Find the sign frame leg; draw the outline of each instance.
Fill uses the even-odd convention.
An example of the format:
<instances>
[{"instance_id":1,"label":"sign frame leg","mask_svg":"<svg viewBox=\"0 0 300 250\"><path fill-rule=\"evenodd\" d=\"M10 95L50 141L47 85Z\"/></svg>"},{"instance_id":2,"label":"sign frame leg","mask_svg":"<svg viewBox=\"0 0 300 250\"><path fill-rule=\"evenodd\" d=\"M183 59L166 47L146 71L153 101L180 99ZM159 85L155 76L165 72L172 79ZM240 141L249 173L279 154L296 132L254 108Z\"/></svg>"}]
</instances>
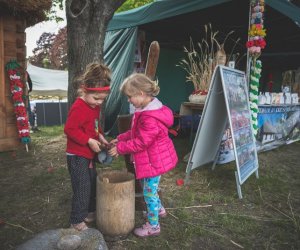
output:
<instances>
[{"instance_id":1,"label":"sign frame leg","mask_svg":"<svg viewBox=\"0 0 300 250\"><path fill-rule=\"evenodd\" d=\"M239 195L239 199L242 199L243 198L242 193L241 186L239 182L239 178L238 173L239 172L235 171L236 182L238 197Z\"/></svg>"}]
</instances>

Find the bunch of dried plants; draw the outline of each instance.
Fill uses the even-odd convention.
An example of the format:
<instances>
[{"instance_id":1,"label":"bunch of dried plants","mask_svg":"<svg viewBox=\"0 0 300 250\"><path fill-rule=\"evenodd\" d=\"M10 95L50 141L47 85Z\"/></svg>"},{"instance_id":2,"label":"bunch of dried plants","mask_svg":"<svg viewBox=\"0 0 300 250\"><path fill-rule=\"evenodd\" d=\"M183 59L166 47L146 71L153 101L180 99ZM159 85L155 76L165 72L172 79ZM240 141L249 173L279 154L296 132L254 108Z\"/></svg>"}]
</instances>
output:
<instances>
[{"instance_id":1,"label":"bunch of dried plants","mask_svg":"<svg viewBox=\"0 0 300 250\"><path fill-rule=\"evenodd\" d=\"M240 39L235 40L232 48L229 55L227 57L224 47L225 43L227 39L234 31L229 32L222 43L218 41L217 36L219 32L212 30L211 24L209 24L204 26L205 33L205 37L195 46L191 37L190 39L189 48L184 47L184 52L186 57L181 60L177 66L179 66L185 70L187 74L186 78L187 82L192 82L194 86L194 93L207 94L209 87L212 75L217 64L226 65L227 63L232 57L235 47Z\"/></svg>"}]
</instances>

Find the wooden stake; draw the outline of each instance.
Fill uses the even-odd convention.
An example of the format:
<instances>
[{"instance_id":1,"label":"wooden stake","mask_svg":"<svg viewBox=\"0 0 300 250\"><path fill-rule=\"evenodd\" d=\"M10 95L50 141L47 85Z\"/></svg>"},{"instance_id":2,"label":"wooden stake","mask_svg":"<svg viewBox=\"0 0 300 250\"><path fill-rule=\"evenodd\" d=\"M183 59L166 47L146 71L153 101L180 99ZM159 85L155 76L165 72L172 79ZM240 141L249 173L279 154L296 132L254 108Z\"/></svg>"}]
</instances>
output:
<instances>
[{"instance_id":1,"label":"wooden stake","mask_svg":"<svg viewBox=\"0 0 300 250\"><path fill-rule=\"evenodd\" d=\"M150 45L148 54L146 66L145 70L145 74L150 78L153 80L155 79L156 71L158 63L159 55L160 51L160 47L158 42L157 41L153 41Z\"/></svg>"}]
</instances>

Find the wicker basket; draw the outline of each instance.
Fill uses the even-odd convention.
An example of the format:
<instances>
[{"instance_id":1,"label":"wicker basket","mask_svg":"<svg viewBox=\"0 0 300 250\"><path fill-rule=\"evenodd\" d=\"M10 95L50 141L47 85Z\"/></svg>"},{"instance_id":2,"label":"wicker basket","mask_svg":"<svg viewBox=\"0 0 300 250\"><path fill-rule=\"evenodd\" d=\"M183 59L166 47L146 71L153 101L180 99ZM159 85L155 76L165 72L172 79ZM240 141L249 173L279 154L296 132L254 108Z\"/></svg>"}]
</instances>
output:
<instances>
[{"instance_id":1,"label":"wicker basket","mask_svg":"<svg viewBox=\"0 0 300 250\"><path fill-rule=\"evenodd\" d=\"M189 97L189 101L193 103L205 103L205 102L207 95L193 94L192 93Z\"/></svg>"}]
</instances>

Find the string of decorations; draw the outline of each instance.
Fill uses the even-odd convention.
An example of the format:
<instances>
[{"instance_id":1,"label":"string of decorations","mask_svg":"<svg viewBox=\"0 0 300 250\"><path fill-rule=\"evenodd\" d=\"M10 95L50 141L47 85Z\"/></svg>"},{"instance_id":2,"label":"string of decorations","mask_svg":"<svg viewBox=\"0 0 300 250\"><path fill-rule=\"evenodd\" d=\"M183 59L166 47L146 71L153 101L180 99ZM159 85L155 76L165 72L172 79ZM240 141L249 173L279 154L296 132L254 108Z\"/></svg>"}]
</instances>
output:
<instances>
[{"instance_id":1,"label":"string of decorations","mask_svg":"<svg viewBox=\"0 0 300 250\"><path fill-rule=\"evenodd\" d=\"M259 80L261 76L261 69L262 65L260 60L256 60L255 63L255 65L252 65L250 73L250 96L249 94L250 104L251 113L252 123L252 127L255 135L257 134L258 128L258 123L257 119L258 111L258 106L259 84Z\"/></svg>"},{"instance_id":2,"label":"string of decorations","mask_svg":"<svg viewBox=\"0 0 300 250\"><path fill-rule=\"evenodd\" d=\"M257 119L258 109L259 81L261 76L262 63L258 59L261 54L262 49L264 49L266 45L265 37L266 35L266 31L264 28L264 15L265 5L264 0L251 0L250 3L251 9L250 13L251 17L250 22L250 27L248 33L249 38L246 44L251 59L250 80L250 93L249 97L250 101L251 116L252 124L254 135L256 135L258 131L258 123Z\"/></svg>"},{"instance_id":3,"label":"string of decorations","mask_svg":"<svg viewBox=\"0 0 300 250\"><path fill-rule=\"evenodd\" d=\"M27 152L28 150L28 145L30 141L30 134L29 125L26 107L24 101L25 96L24 93L25 84L22 82L21 78L21 74L22 68L14 59L6 64L6 71L7 71L10 83L10 89L12 97L14 108L14 110L16 117L18 131L18 135L22 143L24 143L26 147Z\"/></svg>"}]
</instances>

